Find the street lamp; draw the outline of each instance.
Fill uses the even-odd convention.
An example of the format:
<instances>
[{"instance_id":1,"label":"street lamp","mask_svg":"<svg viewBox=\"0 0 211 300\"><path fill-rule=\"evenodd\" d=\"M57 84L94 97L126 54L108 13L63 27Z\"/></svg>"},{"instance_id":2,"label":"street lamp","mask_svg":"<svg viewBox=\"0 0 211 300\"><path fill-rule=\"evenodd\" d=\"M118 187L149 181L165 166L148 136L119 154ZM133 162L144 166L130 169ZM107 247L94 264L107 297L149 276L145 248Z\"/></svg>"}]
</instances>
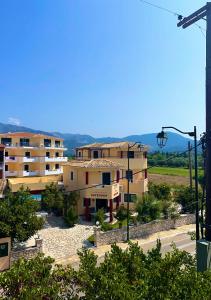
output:
<instances>
[{"instance_id":1,"label":"street lamp","mask_svg":"<svg viewBox=\"0 0 211 300\"><path fill-rule=\"evenodd\" d=\"M132 182L133 178L133 173L131 169L130 171L130 149L134 147L136 145L138 145L139 150L141 148L141 144L140 142L136 142L131 145L130 145L129 141L128 143L127 157L128 167L126 172L127 186L127 241L129 241L129 204L130 196L129 187L130 187L129 183Z\"/></svg>"},{"instance_id":2,"label":"street lamp","mask_svg":"<svg viewBox=\"0 0 211 300\"><path fill-rule=\"evenodd\" d=\"M196 240L199 240L199 210L198 191L198 172L197 153L197 135L196 126L194 126L194 130L191 132L185 132L178 129L172 126L165 126L167 127L162 127L162 131L161 132L157 134L157 140L158 144L161 148L165 146L167 141L167 135L164 131L164 129L173 129L183 134L186 134L190 136L190 137L194 137L194 149L195 167L195 194L196 212Z\"/></svg>"}]
</instances>

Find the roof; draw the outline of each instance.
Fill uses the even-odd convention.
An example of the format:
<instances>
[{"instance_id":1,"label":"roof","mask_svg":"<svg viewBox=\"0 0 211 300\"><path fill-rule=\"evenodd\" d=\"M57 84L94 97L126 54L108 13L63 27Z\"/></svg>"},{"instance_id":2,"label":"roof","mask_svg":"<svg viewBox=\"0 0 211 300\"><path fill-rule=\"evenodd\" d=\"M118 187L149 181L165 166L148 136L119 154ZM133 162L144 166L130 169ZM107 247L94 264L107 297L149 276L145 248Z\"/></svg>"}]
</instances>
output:
<instances>
[{"instance_id":1,"label":"roof","mask_svg":"<svg viewBox=\"0 0 211 300\"><path fill-rule=\"evenodd\" d=\"M27 138L38 137L42 138L40 137L47 138L45 137L50 138L57 138L61 140L63 140L62 138L54 136L46 135L37 133L25 132L9 132L5 133L0 133L0 136L2 137L6 136L9 137L18 137Z\"/></svg>"},{"instance_id":2,"label":"roof","mask_svg":"<svg viewBox=\"0 0 211 300\"><path fill-rule=\"evenodd\" d=\"M117 169L121 168L121 165L118 163L111 161L107 159L94 159L90 161L79 161L75 160L67 162L64 166L66 165L74 167L87 168L109 168Z\"/></svg>"},{"instance_id":3,"label":"roof","mask_svg":"<svg viewBox=\"0 0 211 300\"><path fill-rule=\"evenodd\" d=\"M95 143L86 145L76 148L77 149L84 149L88 148L97 149L101 149L118 148L127 148L128 146L128 144L134 148L136 149L140 143L138 143L135 145L134 146L134 142L128 142L124 141L122 142L106 143ZM142 145L141 143L141 149L142 147L145 151L149 148L145 145Z\"/></svg>"}]
</instances>

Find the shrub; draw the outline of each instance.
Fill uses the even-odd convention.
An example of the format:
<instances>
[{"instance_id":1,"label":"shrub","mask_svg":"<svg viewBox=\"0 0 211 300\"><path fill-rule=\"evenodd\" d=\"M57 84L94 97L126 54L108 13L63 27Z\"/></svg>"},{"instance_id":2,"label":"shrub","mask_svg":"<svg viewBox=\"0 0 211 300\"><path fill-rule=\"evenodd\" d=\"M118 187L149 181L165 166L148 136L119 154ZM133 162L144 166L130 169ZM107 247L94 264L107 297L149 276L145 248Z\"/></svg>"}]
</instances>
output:
<instances>
[{"instance_id":1,"label":"shrub","mask_svg":"<svg viewBox=\"0 0 211 300\"><path fill-rule=\"evenodd\" d=\"M136 203L136 210L138 214L137 219L142 222L146 223L160 218L162 208L161 206L161 202L157 200L154 196L149 194L145 194L145 195L138 199Z\"/></svg>"},{"instance_id":2,"label":"shrub","mask_svg":"<svg viewBox=\"0 0 211 300\"><path fill-rule=\"evenodd\" d=\"M71 227L73 227L78 220L78 216L77 213L76 213L74 208L70 207L67 212L66 216L65 217L65 222Z\"/></svg>"},{"instance_id":3,"label":"shrub","mask_svg":"<svg viewBox=\"0 0 211 300\"><path fill-rule=\"evenodd\" d=\"M119 222L119 226L120 228L122 227L122 223L126 218L127 220L127 209L122 205L118 208L115 218L116 216L116 218ZM130 215L129 216L130 218Z\"/></svg>"},{"instance_id":4,"label":"shrub","mask_svg":"<svg viewBox=\"0 0 211 300\"><path fill-rule=\"evenodd\" d=\"M101 230L104 231L108 231L113 229L113 226L111 224L104 222L101 224Z\"/></svg>"},{"instance_id":5,"label":"shrub","mask_svg":"<svg viewBox=\"0 0 211 300\"><path fill-rule=\"evenodd\" d=\"M98 210L95 217L95 223L97 220L100 224L101 225L104 223L105 215L104 209L102 208Z\"/></svg>"}]
</instances>

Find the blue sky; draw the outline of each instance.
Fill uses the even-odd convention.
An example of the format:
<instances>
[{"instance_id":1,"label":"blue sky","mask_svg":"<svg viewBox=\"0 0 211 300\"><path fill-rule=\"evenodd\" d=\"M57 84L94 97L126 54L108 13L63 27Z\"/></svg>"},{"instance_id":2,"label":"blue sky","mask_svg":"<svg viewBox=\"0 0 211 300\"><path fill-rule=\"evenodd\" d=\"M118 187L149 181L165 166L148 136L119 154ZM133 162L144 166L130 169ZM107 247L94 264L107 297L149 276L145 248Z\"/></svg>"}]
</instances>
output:
<instances>
[{"instance_id":1,"label":"blue sky","mask_svg":"<svg viewBox=\"0 0 211 300\"><path fill-rule=\"evenodd\" d=\"M176 28L177 17L144 4L137 0L1 0L0 5L0 91L1 114L0 123L19 123L25 126L43 130L87 134L97 137L104 136L120 136L156 132L163 126L169 125L176 126L183 130L191 130L195 124L200 132L204 131L205 117L205 39L196 25L184 30ZM194 0L150 0L154 3L187 15L204 5L206 1ZM205 28L206 23L197 23Z\"/></svg>"}]
</instances>

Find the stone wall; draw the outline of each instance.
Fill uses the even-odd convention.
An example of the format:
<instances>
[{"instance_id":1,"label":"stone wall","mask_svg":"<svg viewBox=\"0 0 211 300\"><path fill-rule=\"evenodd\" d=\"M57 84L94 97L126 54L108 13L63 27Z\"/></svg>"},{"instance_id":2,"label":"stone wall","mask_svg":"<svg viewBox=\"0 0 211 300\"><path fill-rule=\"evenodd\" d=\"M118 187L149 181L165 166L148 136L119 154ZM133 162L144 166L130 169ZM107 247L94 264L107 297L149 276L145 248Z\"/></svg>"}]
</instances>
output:
<instances>
[{"instance_id":1,"label":"stone wall","mask_svg":"<svg viewBox=\"0 0 211 300\"><path fill-rule=\"evenodd\" d=\"M42 252L42 239L35 239L35 246L26 248L19 250L12 250L10 254L10 266L17 260L21 257L28 259L35 257L37 254Z\"/></svg>"},{"instance_id":2,"label":"stone wall","mask_svg":"<svg viewBox=\"0 0 211 300\"><path fill-rule=\"evenodd\" d=\"M149 223L130 226L130 239L143 238L144 238L152 234L162 231L168 230L179 227L184 225L193 224L195 223L195 215L193 214L189 214L187 215L180 215L180 217L179 218L175 220L171 219L163 220L159 220L153 221ZM100 231L100 229L95 229L95 245L98 246L106 244L112 244L116 242L126 241L127 237L127 231L126 227L124 227L120 229L117 229L105 232Z\"/></svg>"}]
</instances>

